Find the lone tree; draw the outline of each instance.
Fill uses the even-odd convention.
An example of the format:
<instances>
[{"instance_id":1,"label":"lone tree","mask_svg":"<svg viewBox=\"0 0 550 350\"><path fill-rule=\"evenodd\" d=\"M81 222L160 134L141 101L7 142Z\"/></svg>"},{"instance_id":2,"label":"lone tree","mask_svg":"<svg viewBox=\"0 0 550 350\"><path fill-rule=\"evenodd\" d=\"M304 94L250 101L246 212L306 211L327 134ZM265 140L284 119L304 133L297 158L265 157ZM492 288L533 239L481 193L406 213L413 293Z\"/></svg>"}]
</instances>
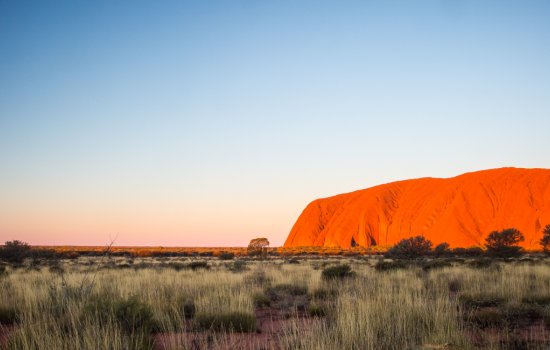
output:
<instances>
[{"instance_id":1,"label":"lone tree","mask_svg":"<svg viewBox=\"0 0 550 350\"><path fill-rule=\"evenodd\" d=\"M543 231L543 236L540 241L540 243L545 253L550 253L550 224L546 226Z\"/></svg>"},{"instance_id":2,"label":"lone tree","mask_svg":"<svg viewBox=\"0 0 550 350\"><path fill-rule=\"evenodd\" d=\"M386 254L386 256L391 258L406 259L413 259L428 255L430 254L432 246L432 242L428 240L422 236L416 236L410 238L401 240L397 244L390 248Z\"/></svg>"},{"instance_id":3,"label":"lone tree","mask_svg":"<svg viewBox=\"0 0 550 350\"><path fill-rule=\"evenodd\" d=\"M487 254L498 257L510 257L517 256L522 254L522 248L518 244L525 240L523 234L518 230L514 228L509 228L501 231L494 231L490 233L486 239L485 246L487 250Z\"/></svg>"},{"instance_id":4,"label":"lone tree","mask_svg":"<svg viewBox=\"0 0 550 350\"><path fill-rule=\"evenodd\" d=\"M264 258L267 254L267 248L270 244L268 239L266 238L256 238L251 240L248 246L248 254L251 255L260 255Z\"/></svg>"}]
</instances>

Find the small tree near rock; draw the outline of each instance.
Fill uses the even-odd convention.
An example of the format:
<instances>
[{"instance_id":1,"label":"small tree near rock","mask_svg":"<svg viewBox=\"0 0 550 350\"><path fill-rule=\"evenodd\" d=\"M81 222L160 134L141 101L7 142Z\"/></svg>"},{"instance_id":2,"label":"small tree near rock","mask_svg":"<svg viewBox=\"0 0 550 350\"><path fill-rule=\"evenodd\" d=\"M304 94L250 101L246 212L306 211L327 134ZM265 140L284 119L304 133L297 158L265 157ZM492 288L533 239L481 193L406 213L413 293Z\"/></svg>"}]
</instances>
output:
<instances>
[{"instance_id":1,"label":"small tree near rock","mask_svg":"<svg viewBox=\"0 0 550 350\"><path fill-rule=\"evenodd\" d=\"M436 257L441 257L448 256L453 253L452 252L448 243L444 242L436 246L433 250L433 255Z\"/></svg>"},{"instance_id":2,"label":"small tree near rock","mask_svg":"<svg viewBox=\"0 0 550 350\"><path fill-rule=\"evenodd\" d=\"M259 255L264 258L267 254L267 248L270 244L268 239L263 237L261 238L256 238L251 240L248 246L248 254L251 255Z\"/></svg>"},{"instance_id":3,"label":"small tree near rock","mask_svg":"<svg viewBox=\"0 0 550 350\"><path fill-rule=\"evenodd\" d=\"M523 234L518 230L514 228L509 228L501 231L494 231L490 233L486 239L485 247L486 247L488 255L499 257L511 257L520 255L522 252L522 248L518 245L525 240Z\"/></svg>"},{"instance_id":4,"label":"small tree near rock","mask_svg":"<svg viewBox=\"0 0 550 350\"><path fill-rule=\"evenodd\" d=\"M386 254L386 256L390 258L405 259L415 259L424 256L429 255L431 251L432 246L432 242L428 240L422 236L417 236L401 240L397 244L390 248Z\"/></svg>"},{"instance_id":5,"label":"small tree near rock","mask_svg":"<svg viewBox=\"0 0 550 350\"><path fill-rule=\"evenodd\" d=\"M543 231L543 236L540 241L540 243L542 247L544 252L548 254L549 252L550 254L550 224L546 226Z\"/></svg>"}]
</instances>

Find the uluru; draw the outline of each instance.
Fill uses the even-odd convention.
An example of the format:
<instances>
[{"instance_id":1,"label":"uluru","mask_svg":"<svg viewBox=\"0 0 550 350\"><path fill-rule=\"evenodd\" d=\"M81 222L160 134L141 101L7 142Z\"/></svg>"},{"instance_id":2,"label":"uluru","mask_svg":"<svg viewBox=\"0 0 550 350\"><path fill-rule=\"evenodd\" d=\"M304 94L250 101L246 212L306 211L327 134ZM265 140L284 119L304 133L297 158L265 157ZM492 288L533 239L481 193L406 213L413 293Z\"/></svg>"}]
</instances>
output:
<instances>
[{"instance_id":1,"label":"uluru","mask_svg":"<svg viewBox=\"0 0 550 350\"><path fill-rule=\"evenodd\" d=\"M421 178L394 182L352 192L315 200L307 206L297 220L285 242L284 247L315 246L348 248L356 246L368 247L375 246L390 246L405 238L422 235L436 244L447 242L453 247L482 246L487 235L492 231L513 227L518 229L526 236L521 245L528 249L538 249L543 227L550 224L550 169L498 168L467 173L451 178Z\"/></svg>"}]
</instances>

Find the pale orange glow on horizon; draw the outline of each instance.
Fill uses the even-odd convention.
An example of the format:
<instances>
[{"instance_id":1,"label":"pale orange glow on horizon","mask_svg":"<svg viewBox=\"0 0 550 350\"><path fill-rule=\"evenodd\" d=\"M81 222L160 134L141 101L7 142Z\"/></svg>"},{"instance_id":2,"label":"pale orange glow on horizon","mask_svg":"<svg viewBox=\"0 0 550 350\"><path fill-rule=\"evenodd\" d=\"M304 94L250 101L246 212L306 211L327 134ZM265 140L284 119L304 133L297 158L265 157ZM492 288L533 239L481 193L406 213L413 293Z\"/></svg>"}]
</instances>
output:
<instances>
[{"instance_id":1,"label":"pale orange glow on horizon","mask_svg":"<svg viewBox=\"0 0 550 350\"><path fill-rule=\"evenodd\" d=\"M115 245L178 246L246 246L252 237L266 236L274 247L282 245L303 210L312 200L399 180L423 177L446 177L477 170L503 167L550 168L548 137L550 117L550 2L462 2L430 1L328 2L321 6L316 2L170 1L166 2L96 1L0 1L0 241L19 240L42 245L106 245L116 237Z\"/></svg>"}]
</instances>

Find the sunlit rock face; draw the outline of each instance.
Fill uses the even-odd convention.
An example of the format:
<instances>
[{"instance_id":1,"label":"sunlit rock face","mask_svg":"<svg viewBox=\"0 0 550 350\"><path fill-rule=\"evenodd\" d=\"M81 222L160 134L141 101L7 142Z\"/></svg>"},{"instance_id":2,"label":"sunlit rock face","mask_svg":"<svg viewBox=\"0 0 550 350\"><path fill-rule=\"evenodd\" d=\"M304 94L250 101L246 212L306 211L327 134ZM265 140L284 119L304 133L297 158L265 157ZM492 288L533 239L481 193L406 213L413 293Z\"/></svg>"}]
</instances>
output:
<instances>
[{"instance_id":1,"label":"sunlit rock face","mask_svg":"<svg viewBox=\"0 0 550 350\"><path fill-rule=\"evenodd\" d=\"M421 234L436 244L447 241L452 247L483 246L485 238L491 231L512 227L519 229L526 236L522 246L529 249L538 249L543 227L550 224L550 169L501 168L468 173L452 178L422 178L389 183L358 191L315 200L306 207L294 225L285 243L284 247L317 246L349 248L353 245L366 247L375 245L390 246L402 239Z\"/></svg>"}]
</instances>

